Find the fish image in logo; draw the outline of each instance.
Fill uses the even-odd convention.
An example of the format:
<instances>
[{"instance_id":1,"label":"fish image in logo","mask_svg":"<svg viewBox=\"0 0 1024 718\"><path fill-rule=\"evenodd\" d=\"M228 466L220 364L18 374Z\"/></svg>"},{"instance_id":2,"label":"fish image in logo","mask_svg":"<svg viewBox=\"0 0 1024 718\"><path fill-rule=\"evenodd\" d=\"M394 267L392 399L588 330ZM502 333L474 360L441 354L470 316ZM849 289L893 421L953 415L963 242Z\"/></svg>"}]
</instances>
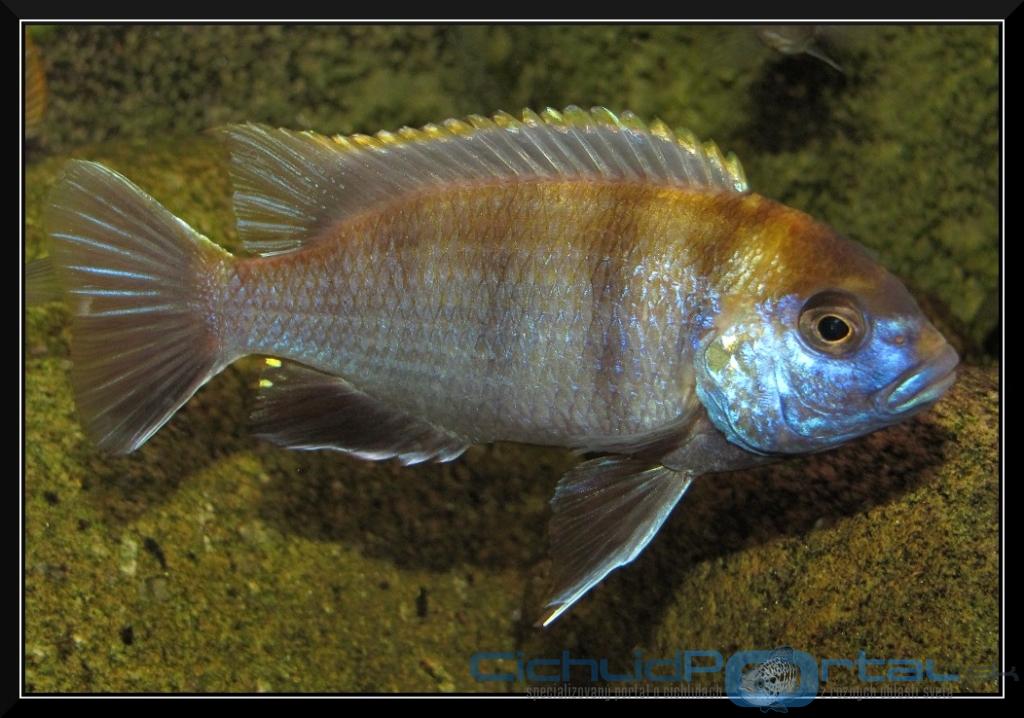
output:
<instances>
[{"instance_id":1,"label":"fish image in logo","mask_svg":"<svg viewBox=\"0 0 1024 718\"><path fill-rule=\"evenodd\" d=\"M726 673L726 693L736 704L747 707L759 707L762 712L774 711L786 713L788 707L798 707L808 704L817 693L817 664L809 654L785 646L769 651L747 651L738 653L730 658Z\"/></svg>"},{"instance_id":2,"label":"fish image in logo","mask_svg":"<svg viewBox=\"0 0 1024 718\"><path fill-rule=\"evenodd\" d=\"M792 648L783 647L775 650L768 660L745 671L740 682L740 691L749 702L760 707L764 713L770 710L786 712L785 699L794 696L800 685L800 671L798 666L792 662Z\"/></svg>"}]
</instances>

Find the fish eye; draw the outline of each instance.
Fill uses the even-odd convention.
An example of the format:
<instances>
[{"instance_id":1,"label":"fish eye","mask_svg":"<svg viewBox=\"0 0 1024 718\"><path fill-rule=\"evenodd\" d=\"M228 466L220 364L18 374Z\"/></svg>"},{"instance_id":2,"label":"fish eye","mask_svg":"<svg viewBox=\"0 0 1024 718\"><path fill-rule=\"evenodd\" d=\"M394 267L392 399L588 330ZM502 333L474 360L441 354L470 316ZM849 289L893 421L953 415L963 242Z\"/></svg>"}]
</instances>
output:
<instances>
[{"instance_id":1,"label":"fish eye","mask_svg":"<svg viewBox=\"0 0 1024 718\"><path fill-rule=\"evenodd\" d=\"M849 325L840 317L833 315L827 315L818 320L817 330L818 334L826 341L831 342L838 342L843 340L848 337L851 331Z\"/></svg>"},{"instance_id":2,"label":"fish eye","mask_svg":"<svg viewBox=\"0 0 1024 718\"><path fill-rule=\"evenodd\" d=\"M867 327L863 314L854 298L843 292L828 290L815 295L805 303L800 315L799 324L800 335L811 348L831 356L844 356L853 352L862 343Z\"/></svg>"}]
</instances>

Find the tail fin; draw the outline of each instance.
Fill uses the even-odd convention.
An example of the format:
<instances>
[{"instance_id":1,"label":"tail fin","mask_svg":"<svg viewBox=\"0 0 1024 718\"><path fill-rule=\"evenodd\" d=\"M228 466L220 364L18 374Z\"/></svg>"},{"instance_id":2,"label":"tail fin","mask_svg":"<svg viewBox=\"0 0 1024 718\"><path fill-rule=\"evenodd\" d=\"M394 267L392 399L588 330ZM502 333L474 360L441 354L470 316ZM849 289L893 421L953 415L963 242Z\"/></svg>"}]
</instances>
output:
<instances>
[{"instance_id":1,"label":"tail fin","mask_svg":"<svg viewBox=\"0 0 1024 718\"><path fill-rule=\"evenodd\" d=\"M78 410L88 435L100 448L126 454L142 446L201 386L236 357L225 357L212 321L213 313L211 290L232 256L197 233L124 177L94 162L72 161L51 196L44 219L53 241L53 264L72 311L72 375Z\"/></svg>"}]
</instances>

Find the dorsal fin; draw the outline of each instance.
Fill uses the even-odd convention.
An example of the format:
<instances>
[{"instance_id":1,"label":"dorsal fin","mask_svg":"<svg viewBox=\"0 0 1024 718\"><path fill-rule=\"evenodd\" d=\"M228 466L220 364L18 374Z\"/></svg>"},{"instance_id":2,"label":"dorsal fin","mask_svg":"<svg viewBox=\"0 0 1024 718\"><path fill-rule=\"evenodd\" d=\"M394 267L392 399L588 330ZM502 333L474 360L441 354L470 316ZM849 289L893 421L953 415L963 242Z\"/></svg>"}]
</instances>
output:
<instances>
[{"instance_id":1,"label":"dorsal fin","mask_svg":"<svg viewBox=\"0 0 1024 718\"><path fill-rule=\"evenodd\" d=\"M232 126L225 129L230 155L238 231L248 250L267 255L297 248L337 220L382 201L432 186L485 179L538 178L585 178L644 181L667 185L700 187L736 193L748 190L740 162L732 154L725 158L714 143L700 143L690 134L675 135L661 120L648 125L627 111L619 117L603 107L587 112L571 105L562 113L549 108L539 115L525 109L521 120L502 112L491 118L473 115L464 120L449 120L417 130L406 127L395 133L383 131L371 136L329 137L312 132L298 132L252 124Z\"/></svg>"}]
</instances>

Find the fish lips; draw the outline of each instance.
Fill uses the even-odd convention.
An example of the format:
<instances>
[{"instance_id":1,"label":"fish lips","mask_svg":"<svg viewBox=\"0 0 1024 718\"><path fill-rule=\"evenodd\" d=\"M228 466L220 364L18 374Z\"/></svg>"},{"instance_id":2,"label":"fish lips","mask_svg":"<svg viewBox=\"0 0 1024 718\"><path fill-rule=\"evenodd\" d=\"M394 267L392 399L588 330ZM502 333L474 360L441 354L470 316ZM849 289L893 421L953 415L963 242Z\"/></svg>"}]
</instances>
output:
<instances>
[{"instance_id":1,"label":"fish lips","mask_svg":"<svg viewBox=\"0 0 1024 718\"><path fill-rule=\"evenodd\" d=\"M938 400L954 382L956 377L956 368L959 363L959 356L951 346L946 345L935 357L906 371L882 391L876 401L879 409L892 415L904 415L926 407Z\"/></svg>"}]
</instances>

